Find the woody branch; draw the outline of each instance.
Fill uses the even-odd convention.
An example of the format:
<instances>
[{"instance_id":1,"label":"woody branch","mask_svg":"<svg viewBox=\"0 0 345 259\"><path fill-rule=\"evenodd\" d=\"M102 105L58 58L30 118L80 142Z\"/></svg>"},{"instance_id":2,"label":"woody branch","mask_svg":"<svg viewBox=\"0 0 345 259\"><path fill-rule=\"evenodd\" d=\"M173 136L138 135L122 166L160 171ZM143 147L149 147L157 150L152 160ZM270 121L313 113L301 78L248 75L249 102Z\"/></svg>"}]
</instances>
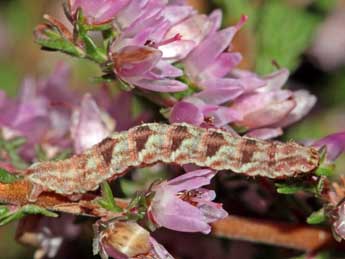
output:
<instances>
[{"instance_id":1,"label":"woody branch","mask_svg":"<svg viewBox=\"0 0 345 259\"><path fill-rule=\"evenodd\" d=\"M231 216L212 224L213 228L212 235L219 237L223 237L231 239L242 240L259 243L291 248L306 251L314 251L322 248L339 246L334 240L327 229L318 228L305 225L291 224L278 222L257 220L234 216ZM63 196L50 192L45 192L40 195L38 199L34 204L50 210L61 212L86 215L94 217L99 217L106 214L106 211L94 201L101 197L94 195L84 195L80 201L74 202ZM0 183L0 202L15 205L22 206L28 204L27 195L30 189L29 182L22 180L9 184ZM125 209L128 204L125 200L116 199L117 205Z\"/></svg>"}]
</instances>

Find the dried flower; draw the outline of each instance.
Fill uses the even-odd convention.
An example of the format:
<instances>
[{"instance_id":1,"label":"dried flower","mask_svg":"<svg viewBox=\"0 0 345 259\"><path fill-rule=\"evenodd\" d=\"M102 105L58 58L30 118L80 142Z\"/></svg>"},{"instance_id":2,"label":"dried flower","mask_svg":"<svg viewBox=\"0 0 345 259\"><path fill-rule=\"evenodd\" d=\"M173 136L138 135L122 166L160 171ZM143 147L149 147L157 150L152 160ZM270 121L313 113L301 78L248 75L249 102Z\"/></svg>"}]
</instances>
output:
<instances>
[{"instance_id":1,"label":"dried flower","mask_svg":"<svg viewBox=\"0 0 345 259\"><path fill-rule=\"evenodd\" d=\"M94 252L97 253L99 252L102 258L107 258L110 256L116 259L126 259L130 258L137 259L145 258L162 259L166 259L173 258L158 242L151 237L149 232L136 223L129 221L125 222L116 221L109 224L107 228L99 234L94 241L95 248Z\"/></svg>"},{"instance_id":2,"label":"dried flower","mask_svg":"<svg viewBox=\"0 0 345 259\"><path fill-rule=\"evenodd\" d=\"M221 205L211 201L215 199L215 192L200 187L210 184L211 179L216 173L209 170L196 170L180 176L172 180L163 182L153 188L155 195L151 203L149 210L149 214L153 221L158 225L173 230L185 232L201 232L206 234L211 231L210 223L223 218L228 215Z\"/></svg>"},{"instance_id":3,"label":"dried flower","mask_svg":"<svg viewBox=\"0 0 345 259\"><path fill-rule=\"evenodd\" d=\"M341 204L337 206L336 211L336 218L338 218L334 221L332 226L335 233L340 239L345 239L345 204L343 201Z\"/></svg>"}]
</instances>

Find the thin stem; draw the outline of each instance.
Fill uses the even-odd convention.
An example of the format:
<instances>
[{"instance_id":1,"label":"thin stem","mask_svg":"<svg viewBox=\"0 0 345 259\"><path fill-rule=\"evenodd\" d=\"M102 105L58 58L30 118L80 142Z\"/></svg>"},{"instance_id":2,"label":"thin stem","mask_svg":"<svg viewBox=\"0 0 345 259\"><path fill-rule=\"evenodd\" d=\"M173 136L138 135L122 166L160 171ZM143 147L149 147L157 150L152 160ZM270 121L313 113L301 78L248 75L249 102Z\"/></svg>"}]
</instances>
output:
<instances>
[{"instance_id":1,"label":"thin stem","mask_svg":"<svg viewBox=\"0 0 345 259\"><path fill-rule=\"evenodd\" d=\"M213 228L212 234L217 237L222 237L259 243L291 248L306 251L313 251L324 248L335 247L344 250L344 246L333 239L329 230L306 225L276 222L245 218L235 216L231 216L212 224ZM80 201L74 202L63 196L50 192L46 192L41 194L35 204L50 210L61 212L99 217L107 214L107 211L100 206L95 200L102 197L93 195L84 195ZM30 190L30 185L26 180L22 180L13 183L7 184L0 183L0 202L8 204L18 205L22 206L28 204L27 195ZM127 208L128 202L121 199L116 199L116 204L122 208Z\"/></svg>"},{"instance_id":2,"label":"thin stem","mask_svg":"<svg viewBox=\"0 0 345 259\"><path fill-rule=\"evenodd\" d=\"M329 230L322 228L313 227L308 225L286 223L252 219L234 216L230 216L213 224L213 235L219 237L223 237L231 239L250 241L252 242L272 245L281 247L292 248L297 250L310 251L314 251L325 248L331 247L340 246L333 238ZM344 249L344 246L339 248Z\"/></svg>"}]
</instances>

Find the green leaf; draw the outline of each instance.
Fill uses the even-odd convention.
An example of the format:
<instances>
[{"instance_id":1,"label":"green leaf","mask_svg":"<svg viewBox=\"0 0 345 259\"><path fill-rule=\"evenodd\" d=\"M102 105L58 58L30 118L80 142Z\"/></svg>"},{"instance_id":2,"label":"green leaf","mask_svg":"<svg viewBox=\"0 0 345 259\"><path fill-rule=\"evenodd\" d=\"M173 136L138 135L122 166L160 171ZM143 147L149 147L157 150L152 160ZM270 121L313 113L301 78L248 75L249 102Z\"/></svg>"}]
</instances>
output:
<instances>
[{"instance_id":1,"label":"green leaf","mask_svg":"<svg viewBox=\"0 0 345 259\"><path fill-rule=\"evenodd\" d=\"M80 37L83 41L85 43L85 47L88 58L96 62L101 64L106 62L108 60L107 55L103 49L96 46L96 45L89 35L88 35L85 33L80 33Z\"/></svg>"},{"instance_id":2,"label":"green leaf","mask_svg":"<svg viewBox=\"0 0 345 259\"><path fill-rule=\"evenodd\" d=\"M45 30L38 32L40 33L35 32L35 42L42 46L44 49L51 50L60 51L73 56L81 58L85 56L83 50L78 47L72 42L65 38L56 30L52 28L51 29L47 28Z\"/></svg>"},{"instance_id":3,"label":"green leaf","mask_svg":"<svg viewBox=\"0 0 345 259\"><path fill-rule=\"evenodd\" d=\"M77 38L80 38L84 43L87 56L90 60L94 61L97 63L102 64L106 62L108 60L107 55L104 49L97 47L97 46L92 39L88 34L89 29L90 30L94 30L93 29L92 25L91 27L86 24L86 20L84 17L81 9L80 8L77 12L77 22L75 26L75 31L77 35ZM109 27L107 27L103 29L109 29Z\"/></svg>"},{"instance_id":4,"label":"green leaf","mask_svg":"<svg viewBox=\"0 0 345 259\"><path fill-rule=\"evenodd\" d=\"M35 205L25 205L14 212L10 212L7 208L7 211L3 210L4 213L0 215L0 226L6 225L7 224L16 220L18 220L26 216L27 215L38 215L38 214L49 217L58 217L58 214L57 214L46 209Z\"/></svg>"},{"instance_id":5,"label":"green leaf","mask_svg":"<svg viewBox=\"0 0 345 259\"><path fill-rule=\"evenodd\" d=\"M316 254L313 254L312 258L315 259L330 259L332 258L331 255L329 251L323 251ZM308 253L308 254L295 257L289 258L290 259L309 259L310 257L310 253Z\"/></svg>"},{"instance_id":6,"label":"green leaf","mask_svg":"<svg viewBox=\"0 0 345 259\"><path fill-rule=\"evenodd\" d=\"M324 209L323 208L318 211L312 213L307 219L307 223L310 224L320 224L326 221L327 217L326 217Z\"/></svg>"},{"instance_id":7,"label":"green leaf","mask_svg":"<svg viewBox=\"0 0 345 259\"><path fill-rule=\"evenodd\" d=\"M110 211L117 212L121 212L122 210L116 203L110 186L107 182L103 182L101 186L102 194L102 199L101 199L98 201L99 205L106 209Z\"/></svg>"},{"instance_id":8,"label":"green leaf","mask_svg":"<svg viewBox=\"0 0 345 259\"><path fill-rule=\"evenodd\" d=\"M26 139L21 137L16 138L9 140L5 140L0 137L0 149L4 150L9 157L12 165L17 168L22 169L26 168L28 166L24 160L23 161L19 154L18 156L18 151L21 146L26 143Z\"/></svg>"},{"instance_id":9,"label":"green leaf","mask_svg":"<svg viewBox=\"0 0 345 259\"><path fill-rule=\"evenodd\" d=\"M26 214L31 214L38 215L38 214L49 217L58 217L58 214L50 211L42 207L35 205L26 205L21 208L21 211Z\"/></svg>"},{"instance_id":10,"label":"green leaf","mask_svg":"<svg viewBox=\"0 0 345 259\"><path fill-rule=\"evenodd\" d=\"M3 183L7 184L12 183L18 180L19 177L16 176L12 174L1 168L0 169L0 182Z\"/></svg>"},{"instance_id":11,"label":"green leaf","mask_svg":"<svg viewBox=\"0 0 345 259\"><path fill-rule=\"evenodd\" d=\"M5 205L0 205L0 218L7 214L9 211L8 207Z\"/></svg>"},{"instance_id":12,"label":"green leaf","mask_svg":"<svg viewBox=\"0 0 345 259\"><path fill-rule=\"evenodd\" d=\"M315 172L316 175L320 176L324 176L329 177L333 175L335 170L335 165L333 164L327 164L323 165L319 166L319 167Z\"/></svg>"},{"instance_id":13,"label":"green leaf","mask_svg":"<svg viewBox=\"0 0 345 259\"><path fill-rule=\"evenodd\" d=\"M293 184L279 183L276 184L277 190L277 192L281 194L294 194L300 191L310 192L314 192L314 189L309 186Z\"/></svg>"}]
</instances>

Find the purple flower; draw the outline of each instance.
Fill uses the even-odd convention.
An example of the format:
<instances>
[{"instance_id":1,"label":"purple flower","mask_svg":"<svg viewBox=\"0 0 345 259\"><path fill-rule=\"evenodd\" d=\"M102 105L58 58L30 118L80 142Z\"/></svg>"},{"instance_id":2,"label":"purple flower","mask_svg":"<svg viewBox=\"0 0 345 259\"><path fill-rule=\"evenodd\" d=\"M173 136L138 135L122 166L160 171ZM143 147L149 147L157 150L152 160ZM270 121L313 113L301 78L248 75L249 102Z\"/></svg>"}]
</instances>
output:
<instances>
[{"instance_id":1,"label":"purple flower","mask_svg":"<svg viewBox=\"0 0 345 259\"><path fill-rule=\"evenodd\" d=\"M275 91L261 93L259 92L253 92L253 93L244 95L235 100L233 105L231 107L239 112L243 114L243 119L235 122L236 124L247 129L251 129L260 128L272 125L282 120L295 108L296 104L295 100L293 98L293 92L286 90L279 90Z\"/></svg>"},{"instance_id":2,"label":"purple flower","mask_svg":"<svg viewBox=\"0 0 345 259\"><path fill-rule=\"evenodd\" d=\"M177 33L168 38L166 36L173 23L178 21L188 15L189 7L186 11L181 7L176 9L184 11L182 16L179 14L177 19L171 16L176 12L171 6L170 10L162 1L148 1L146 4L133 1L129 5L123 12L127 14L126 19L122 20L121 15L117 17L117 22L122 30L120 35L113 43L110 50L110 56L114 66L114 73L120 79L134 86L153 91L164 92L177 92L187 89L186 85L174 79L183 75L181 70L170 64L172 56L165 51L163 47L167 47L174 43L181 42L181 35Z\"/></svg>"},{"instance_id":3,"label":"purple flower","mask_svg":"<svg viewBox=\"0 0 345 259\"><path fill-rule=\"evenodd\" d=\"M64 106L64 103L60 103L60 99L65 91L62 87L66 87L66 78L68 78L64 66L59 65L53 74L48 80L42 81L36 81L30 78L26 79L22 85L21 91L16 100L9 100L2 92L2 103L5 105L0 106L1 111L0 120L0 126L5 133L4 135L7 139L18 136L26 137L27 141L22 150L22 154L26 159L30 160L34 157L35 145L40 144L47 149L47 153L53 154L61 147L66 147L66 135L69 130L69 118L70 110ZM65 95L66 100L73 96L72 91Z\"/></svg>"},{"instance_id":4,"label":"purple flower","mask_svg":"<svg viewBox=\"0 0 345 259\"><path fill-rule=\"evenodd\" d=\"M325 146L326 148L327 155L326 156L326 160L329 162L335 161L345 150L345 131L329 135L313 143L313 146L322 148L321 147Z\"/></svg>"},{"instance_id":5,"label":"purple flower","mask_svg":"<svg viewBox=\"0 0 345 259\"><path fill-rule=\"evenodd\" d=\"M108 226L105 230L99 233L94 241L94 254L99 252L102 258L108 258L108 256L117 259L142 258L173 259L173 257L166 251L164 247L151 237L149 232L136 223L128 221L126 222L115 221Z\"/></svg>"},{"instance_id":6,"label":"purple flower","mask_svg":"<svg viewBox=\"0 0 345 259\"><path fill-rule=\"evenodd\" d=\"M74 144L74 148L76 153L80 153L98 143L109 135L113 131L115 127L115 123L111 117L106 113L101 111L93 99L90 94L86 94L83 98L81 104L80 109L75 110L72 117L72 122L71 131L72 137Z\"/></svg>"},{"instance_id":7,"label":"purple flower","mask_svg":"<svg viewBox=\"0 0 345 259\"><path fill-rule=\"evenodd\" d=\"M188 87L184 84L172 78L182 76L182 71L163 61L162 60L162 52L156 48L147 46L134 45L130 45L117 50L112 50L111 56L114 66L114 72L118 77L128 83L141 88L153 91L162 92L176 92L184 90Z\"/></svg>"},{"instance_id":8,"label":"purple flower","mask_svg":"<svg viewBox=\"0 0 345 259\"><path fill-rule=\"evenodd\" d=\"M69 82L70 74L69 67L60 62L55 70L47 79L41 80L35 80L28 78L24 81L19 95L15 100L9 99L3 91L0 91L0 128L5 139L11 139L18 136L26 138L27 142L20 151L21 157L28 161L34 160L36 155L35 150L35 146L40 145L45 152L48 158L52 158L60 152L73 146L77 154L97 143L107 136L115 129L114 120L116 120L117 130L124 130L143 121L147 121L150 116L150 113L141 113L134 119L131 113L132 101L132 96L128 93L124 93L114 96L110 92L105 91L106 87L98 89L93 95L99 104L99 107L90 95L86 95L82 99L82 95L74 91L69 88Z\"/></svg>"},{"instance_id":9,"label":"purple flower","mask_svg":"<svg viewBox=\"0 0 345 259\"><path fill-rule=\"evenodd\" d=\"M68 0L68 5L71 16L74 20L78 9L82 9L83 14L85 17L88 24L93 25L98 25L110 22L114 19L115 15L129 3L129 0Z\"/></svg>"},{"instance_id":10,"label":"purple flower","mask_svg":"<svg viewBox=\"0 0 345 259\"><path fill-rule=\"evenodd\" d=\"M187 57L184 62L186 70L186 74L193 83L202 88L235 87L248 87L252 85L251 87L256 87L256 85L262 85L262 82L258 81L254 81L251 77L231 78L226 77L234 67L240 63L241 59L241 55L238 53L232 53L224 52L228 47L237 31L242 27L247 18L248 17L243 16L237 25L218 31L216 31L220 28L221 12L214 12L210 17L211 21L213 22L211 30L208 35Z\"/></svg>"},{"instance_id":11,"label":"purple flower","mask_svg":"<svg viewBox=\"0 0 345 259\"><path fill-rule=\"evenodd\" d=\"M133 107L134 97L131 92L124 91L119 93L113 98L110 87L105 85L98 90L93 95L98 105L107 112L110 116L116 120L116 131L120 131L127 130L132 127L145 122L149 122L152 116L149 111L143 111L136 116L133 115ZM118 108L121 107L121 109Z\"/></svg>"},{"instance_id":12,"label":"purple flower","mask_svg":"<svg viewBox=\"0 0 345 259\"><path fill-rule=\"evenodd\" d=\"M254 74L244 71L233 71L237 78L251 78L251 82L263 82L262 86L249 87L244 85L222 86L207 88L198 93L186 98L182 101L177 103L173 108L170 115L170 122L187 122L198 126L202 125L206 122L211 122L211 126L229 128L229 122L247 132L247 135L258 138L267 139L276 137L282 134L282 127L285 127L299 120L309 112L316 102L316 97L303 90L297 91L281 90L287 79L289 74L285 68L268 76L261 78Z\"/></svg>"},{"instance_id":13,"label":"purple flower","mask_svg":"<svg viewBox=\"0 0 345 259\"><path fill-rule=\"evenodd\" d=\"M158 225L173 230L185 232L201 232L206 234L211 231L210 223L223 218L228 215L226 211L222 209L221 204L214 203L215 192L200 187L209 184L215 173L207 169L203 170L198 170L187 173L169 181L166 181L153 188L155 195L151 203L149 210L149 214L153 221Z\"/></svg>"}]
</instances>

